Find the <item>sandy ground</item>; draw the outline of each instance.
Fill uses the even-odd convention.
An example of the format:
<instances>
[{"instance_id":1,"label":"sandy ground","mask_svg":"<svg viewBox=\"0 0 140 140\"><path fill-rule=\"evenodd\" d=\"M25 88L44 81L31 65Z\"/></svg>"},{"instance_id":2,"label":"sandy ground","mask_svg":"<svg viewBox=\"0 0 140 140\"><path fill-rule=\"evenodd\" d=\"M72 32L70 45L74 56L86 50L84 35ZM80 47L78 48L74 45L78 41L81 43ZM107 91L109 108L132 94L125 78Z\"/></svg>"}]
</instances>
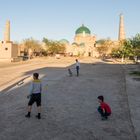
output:
<instances>
[{"instance_id":1,"label":"sandy ground","mask_svg":"<svg viewBox=\"0 0 140 140\"><path fill-rule=\"evenodd\" d=\"M140 140L140 117L139 108L140 104L139 99L139 92L140 86L139 81L134 80L128 73L133 69L140 68L136 65L122 65L109 62L103 62L99 60L93 60L90 58L80 60L81 64L80 74L79 78L75 76L75 70L73 64L75 59L69 59L65 58L58 60L53 59L47 60L41 60L36 62L32 62L27 64L10 67L3 67L4 72L11 70L12 71L17 70L17 74L12 74L11 79L15 76L26 76L31 74L36 71L40 73L43 84L42 103L42 119L38 121L35 117L37 112L36 105L33 106L32 115L30 119L25 118L28 100L26 97L28 95L30 82L31 78L24 79L24 84L19 86L12 84L11 88L1 91L0 98L0 140L34 140L38 139L43 140ZM104 95L105 99L111 106L113 112L111 117L106 121L102 121L97 111L98 104L97 99L97 95ZM67 70L70 64L74 75L73 77L68 77ZM4 76L1 68L0 75ZM1 80L1 84L6 86L6 82L4 85ZM8 71L6 76L8 77Z\"/></svg>"},{"instance_id":2,"label":"sandy ground","mask_svg":"<svg viewBox=\"0 0 140 140\"><path fill-rule=\"evenodd\" d=\"M1 75L0 82L0 91L6 88L8 86L6 85L11 85L16 82L19 81L23 78L25 78L32 75L32 71L34 70L38 70L38 71L44 68L49 67L66 67L74 63L75 59L76 58L65 58L61 59L49 58L39 58L35 59L32 59L28 61L19 62L17 63L7 63L9 62L3 63L5 62L0 62L0 77Z\"/></svg>"}]
</instances>

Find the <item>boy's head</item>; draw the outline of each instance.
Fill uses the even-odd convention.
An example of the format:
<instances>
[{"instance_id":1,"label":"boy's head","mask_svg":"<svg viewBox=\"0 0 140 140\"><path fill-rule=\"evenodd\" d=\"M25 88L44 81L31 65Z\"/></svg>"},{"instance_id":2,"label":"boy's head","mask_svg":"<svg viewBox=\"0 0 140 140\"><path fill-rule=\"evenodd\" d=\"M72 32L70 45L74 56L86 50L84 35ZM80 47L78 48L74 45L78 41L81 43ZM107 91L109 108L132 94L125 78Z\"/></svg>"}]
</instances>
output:
<instances>
[{"instance_id":1,"label":"boy's head","mask_svg":"<svg viewBox=\"0 0 140 140\"><path fill-rule=\"evenodd\" d=\"M38 79L39 78L39 74L38 73L34 73L33 76L34 79Z\"/></svg>"},{"instance_id":2,"label":"boy's head","mask_svg":"<svg viewBox=\"0 0 140 140\"><path fill-rule=\"evenodd\" d=\"M98 96L98 98L99 102L103 102L104 101L104 97L102 95Z\"/></svg>"},{"instance_id":3,"label":"boy's head","mask_svg":"<svg viewBox=\"0 0 140 140\"><path fill-rule=\"evenodd\" d=\"M74 60L77 62L78 62L78 59Z\"/></svg>"}]
</instances>

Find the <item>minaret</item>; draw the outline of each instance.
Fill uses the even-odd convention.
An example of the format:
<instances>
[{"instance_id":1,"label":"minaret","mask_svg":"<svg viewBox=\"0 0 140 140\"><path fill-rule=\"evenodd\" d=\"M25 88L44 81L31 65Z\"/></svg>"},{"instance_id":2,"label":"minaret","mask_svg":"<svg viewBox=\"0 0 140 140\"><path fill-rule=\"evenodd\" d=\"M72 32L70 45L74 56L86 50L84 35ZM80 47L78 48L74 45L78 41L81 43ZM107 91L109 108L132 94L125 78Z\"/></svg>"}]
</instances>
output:
<instances>
[{"instance_id":1,"label":"minaret","mask_svg":"<svg viewBox=\"0 0 140 140\"><path fill-rule=\"evenodd\" d=\"M119 27L119 31L118 40L124 40L125 38L124 24L124 19L123 14L120 14L120 20Z\"/></svg>"},{"instance_id":2,"label":"minaret","mask_svg":"<svg viewBox=\"0 0 140 140\"><path fill-rule=\"evenodd\" d=\"M4 42L10 42L10 22L9 19L6 23L5 27L4 38Z\"/></svg>"}]
</instances>

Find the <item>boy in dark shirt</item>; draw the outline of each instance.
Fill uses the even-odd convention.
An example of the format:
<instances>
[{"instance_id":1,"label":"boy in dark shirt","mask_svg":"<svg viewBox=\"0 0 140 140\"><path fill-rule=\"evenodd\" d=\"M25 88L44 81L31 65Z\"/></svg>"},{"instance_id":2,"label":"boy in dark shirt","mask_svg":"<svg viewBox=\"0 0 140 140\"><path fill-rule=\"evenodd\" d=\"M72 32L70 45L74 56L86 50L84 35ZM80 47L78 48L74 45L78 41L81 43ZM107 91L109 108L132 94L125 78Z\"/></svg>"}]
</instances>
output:
<instances>
[{"instance_id":1,"label":"boy in dark shirt","mask_svg":"<svg viewBox=\"0 0 140 140\"><path fill-rule=\"evenodd\" d=\"M100 104L99 108L98 106L98 111L100 114L102 118L102 120L106 120L109 118L107 117L111 115L111 110L110 106L106 103L104 102L104 98L101 94L101 96L98 96L98 100Z\"/></svg>"}]
</instances>

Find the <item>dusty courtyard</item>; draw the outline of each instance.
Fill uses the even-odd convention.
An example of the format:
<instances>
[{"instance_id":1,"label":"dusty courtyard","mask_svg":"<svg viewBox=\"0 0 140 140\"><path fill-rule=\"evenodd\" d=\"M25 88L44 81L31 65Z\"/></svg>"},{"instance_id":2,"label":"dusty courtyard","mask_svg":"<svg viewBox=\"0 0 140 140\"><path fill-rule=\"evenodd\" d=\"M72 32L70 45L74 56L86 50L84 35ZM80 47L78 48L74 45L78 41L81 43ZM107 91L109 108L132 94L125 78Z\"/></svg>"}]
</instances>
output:
<instances>
[{"instance_id":1,"label":"dusty courtyard","mask_svg":"<svg viewBox=\"0 0 140 140\"><path fill-rule=\"evenodd\" d=\"M92 59L93 58L80 59L81 66L80 71L80 76L76 78L75 67L74 69L75 58L65 58L61 59L50 58L46 59L42 59L32 60L23 64L12 64L14 65L4 64L0 64L0 87L1 91L0 96L0 140L140 140L140 98L139 94L140 84L140 80L135 80L132 78L138 78L128 75L130 71L140 69L139 65L127 64L123 65L109 61L104 61ZM24 117L27 111L27 107L28 99L25 97L28 95L32 72L39 72L43 83L42 104L42 119L38 121L35 117L36 113L36 107L34 104L30 120ZM109 103L112 109L112 116L106 121L102 121L97 111L98 104L97 97L99 95L104 95L105 101ZM74 74L73 77L69 77L67 70L70 66ZM17 86L17 82L25 78L24 84Z\"/></svg>"}]
</instances>

